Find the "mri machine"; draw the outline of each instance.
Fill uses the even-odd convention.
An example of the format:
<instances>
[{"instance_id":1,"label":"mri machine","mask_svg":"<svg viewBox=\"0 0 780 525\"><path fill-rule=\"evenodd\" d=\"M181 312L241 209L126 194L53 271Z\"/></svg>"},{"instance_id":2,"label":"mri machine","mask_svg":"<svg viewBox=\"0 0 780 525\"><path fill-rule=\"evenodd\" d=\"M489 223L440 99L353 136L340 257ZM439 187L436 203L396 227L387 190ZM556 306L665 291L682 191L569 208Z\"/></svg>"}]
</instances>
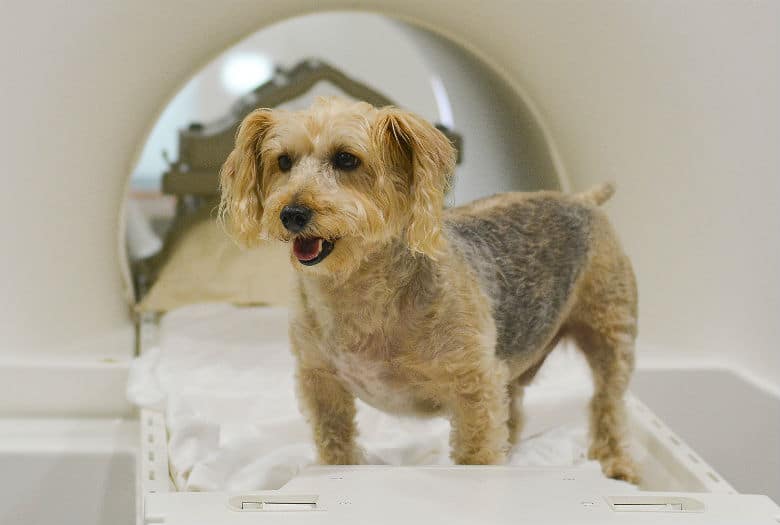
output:
<instances>
[{"instance_id":1,"label":"mri machine","mask_svg":"<svg viewBox=\"0 0 780 525\"><path fill-rule=\"evenodd\" d=\"M148 129L177 89L208 60L242 37L276 21L317 10L358 8L385 13L438 33L469 51L506 80L533 117L562 188L579 190L606 179L616 180L620 192L608 209L640 276L641 313L640 369L663 371L726 369L773 400L768 420L776 419L780 379L779 329L780 293L780 217L776 205L780 192L780 38L777 2L516 2L320 1L212 2L200 1L155 3L78 1L46 8L19 4L2 18L3 124L2 140L4 175L2 239L7 249L1 261L3 314L0 318L0 414L18 416L130 416L132 411L123 394L128 361L135 352L137 336L131 313L131 288L121 232L122 205L129 174ZM765 500L742 500L736 506L755 516L777 511ZM743 406L725 395L712 401L733 413ZM300 506L311 505L312 484L302 480ZM727 498L704 498L712 508L728 509ZM175 513L178 501L155 502ZM704 420L698 425L717 432L720 426ZM688 505L666 501L647 505ZM204 497L205 508L217 502Z\"/></svg>"}]
</instances>

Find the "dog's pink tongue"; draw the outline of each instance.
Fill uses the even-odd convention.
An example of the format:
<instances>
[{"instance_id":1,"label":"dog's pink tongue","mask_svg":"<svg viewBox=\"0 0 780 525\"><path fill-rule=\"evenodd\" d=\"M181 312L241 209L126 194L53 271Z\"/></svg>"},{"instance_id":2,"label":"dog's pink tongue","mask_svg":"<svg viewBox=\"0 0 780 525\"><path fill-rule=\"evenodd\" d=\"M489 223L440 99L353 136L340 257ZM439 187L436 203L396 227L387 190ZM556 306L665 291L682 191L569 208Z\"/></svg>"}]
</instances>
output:
<instances>
[{"instance_id":1,"label":"dog's pink tongue","mask_svg":"<svg viewBox=\"0 0 780 525\"><path fill-rule=\"evenodd\" d=\"M322 249L322 243L323 239L319 238L306 239L302 238L295 238L293 245L293 252L298 259L302 261L309 261L315 259L320 253Z\"/></svg>"}]
</instances>

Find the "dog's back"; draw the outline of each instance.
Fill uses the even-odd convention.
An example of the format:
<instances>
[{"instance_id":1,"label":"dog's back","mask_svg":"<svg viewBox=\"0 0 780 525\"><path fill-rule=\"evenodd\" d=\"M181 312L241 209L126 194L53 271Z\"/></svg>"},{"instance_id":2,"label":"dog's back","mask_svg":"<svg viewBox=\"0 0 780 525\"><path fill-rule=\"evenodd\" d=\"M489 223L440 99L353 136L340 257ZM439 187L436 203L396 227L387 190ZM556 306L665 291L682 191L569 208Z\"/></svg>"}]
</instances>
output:
<instances>
[{"instance_id":1,"label":"dog's back","mask_svg":"<svg viewBox=\"0 0 780 525\"><path fill-rule=\"evenodd\" d=\"M464 258L475 272L484 291L491 298L497 333L496 354L505 358L536 350L551 339L561 318L561 313L589 259L590 237L596 211L595 207L611 195L611 187L605 187L609 192L591 192L574 196L565 196L556 192L520 193L506 193L483 199L446 211L445 230L456 253Z\"/></svg>"}]
</instances>

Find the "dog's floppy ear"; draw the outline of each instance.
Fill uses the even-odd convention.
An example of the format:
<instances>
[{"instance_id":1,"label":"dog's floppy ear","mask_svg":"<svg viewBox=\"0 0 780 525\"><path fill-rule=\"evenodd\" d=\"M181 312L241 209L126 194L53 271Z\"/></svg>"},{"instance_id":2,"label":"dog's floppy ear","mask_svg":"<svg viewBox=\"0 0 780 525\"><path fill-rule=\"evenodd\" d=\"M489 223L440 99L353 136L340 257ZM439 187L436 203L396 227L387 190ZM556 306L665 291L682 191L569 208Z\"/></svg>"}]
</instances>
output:
<instances>
[{"instance_id":1,"label":"dog's floppy ear","mask_svg":"<svg viewBox=\"0 0 780 525\"><path fill-rule=\"evenodd\" d=\"M250 247L259 241L260 221L262 215L261 174L262 168L260 158L262 141L272 124L271 109L257 109L245 117L237 132L234 149L229 155L220 172L221 199L219 209L219 218L227 227L230 234L240 243Z\"/></svg>"},{"instance_id":2,"label":"dog's floppy ear","mask_svg":"<svg viewBox=\"0 0 780 525\"><path fill-rule=\"evenodd\" d=\"M435 259L441 250L441 225L444 200L455 165L456 155L454 147L446 137L430 123L418 116L392 107L381 109L375 129L375 140L379 147L383 162L402 167L410 175L408 203L409 220L406 231L406 240L412 250Z\"/></svg>"}]
</instances>

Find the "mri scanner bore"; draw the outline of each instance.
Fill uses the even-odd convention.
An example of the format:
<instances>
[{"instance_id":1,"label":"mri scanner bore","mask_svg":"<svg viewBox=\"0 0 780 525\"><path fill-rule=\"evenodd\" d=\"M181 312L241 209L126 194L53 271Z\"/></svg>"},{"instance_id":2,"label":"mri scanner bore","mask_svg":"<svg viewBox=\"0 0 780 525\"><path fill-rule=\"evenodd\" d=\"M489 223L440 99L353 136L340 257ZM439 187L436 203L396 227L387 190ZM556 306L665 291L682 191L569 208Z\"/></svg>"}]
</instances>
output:
<instances>
[{"instance_id":1,"label":"mri scanner bore","mask_svg":"<svg viewBox=\"0 0 780 525\"><path fill-rule=\"evenodd\" d=\"M469 138L494 164L481 165L500 169L484 169L482 190L472 180L457 203L474 194L481 196L490 191L518 188L558 187L557 176L539 149L546 149L542 144L527 144L540 139L527 129L535 119L523 108L507 84L475 57L445 39L411 25L377 15L339 12L298 17L271 26L251 35L219 56L186 83L164 110L145 143L140 160L133 172L133 189L159 189L159 177L168 168L161 152L176 158L177 132L193 123L215 121L227 115L237 99L273 78L276 67L288 69L307 58L318 58L383 94L399 106L415 111L429 120L453 128L456 121L462 124L462 133L478 128L482 133ZM331 86L319 85L291 107L305 107L318 94L335 94ZM510 148L499 148L496 138L503 135ZM514 176L505 175L509 168L514 168Z\"/></svg>"},{"instance_id":2,"label":"mri scanner bore","mask_svg":"<svg viewBox=\"0 0 780 525\"><path fill-rule=\"evenodd\" d=\"M448 204L458 204L502 191L560 189L563 185L538 125L528 109L520 103L503 80L473 56L444 39L410 25L376 15L356 13L310 15L289 20L257 32L217 57L181 89L162 113L149 136L131 180L126 211L126 242L136 300L142 312L160 312L185 303L223 300L239 304L284 301L288 291L260 286L257 275L268 272L283 279L279 265L261 263L266 256L255 251L241 251L217 230L213 212L218 196L217 173L232 147L239 121L256 107L303 108L319 96L338 95L368 101L377 106L392 104L418 113L444 131L458 149L458 164Z\"/></svg>"}]
</instances>

